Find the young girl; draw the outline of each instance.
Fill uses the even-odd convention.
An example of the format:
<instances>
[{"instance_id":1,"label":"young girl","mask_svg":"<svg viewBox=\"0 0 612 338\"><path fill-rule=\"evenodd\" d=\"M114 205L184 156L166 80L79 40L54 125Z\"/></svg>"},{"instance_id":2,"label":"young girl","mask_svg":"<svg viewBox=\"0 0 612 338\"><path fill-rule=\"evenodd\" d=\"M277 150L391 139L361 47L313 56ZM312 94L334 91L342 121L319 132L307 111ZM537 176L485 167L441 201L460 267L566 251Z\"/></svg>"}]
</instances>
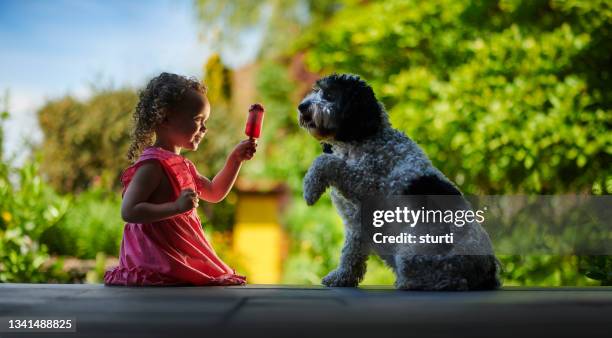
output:
<instances>
[{"instance_id":1,"label":"young girl","mask_svg":"<svg viewBox=\"0 0 612 338\"><path fill-rule=\"evenodd\" d=\"M243 161L251 159L256 151L257 144L252 140L246 140L239 143L229 155L223 169L211 180L199 175L193 163L180 155L181 149L196 150L207 129L205 125L210 113L210 106L206 96L206 88L195 80L173 74L163 73L150 81L145 90L141 92L139 102L134 113L135 127L128 157L133 164L124 171L121 178L124 186L121 210L122 217L126 222L121 247L119 265L105 272L104 279L106 285L240 285L246 283L246 278L238 275L220 259L204 236L196 209L199 199L214 203L222 200L233 186Z\"/></svg>"}]
</instances>

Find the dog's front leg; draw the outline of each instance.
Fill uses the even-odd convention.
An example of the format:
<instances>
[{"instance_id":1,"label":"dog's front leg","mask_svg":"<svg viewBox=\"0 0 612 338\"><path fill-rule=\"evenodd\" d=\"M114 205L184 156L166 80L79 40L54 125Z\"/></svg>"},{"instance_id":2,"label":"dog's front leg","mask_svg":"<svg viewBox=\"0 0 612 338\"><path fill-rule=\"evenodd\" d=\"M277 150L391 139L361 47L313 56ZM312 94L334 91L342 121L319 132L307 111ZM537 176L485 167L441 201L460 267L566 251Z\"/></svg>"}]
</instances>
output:
<instances>
[{"instance_id":1,"label":"dog's front leg","mask_svg":"<svg viewBox=\"0 0 612 338\"><path fill-rule=\"evenodd\" d=\"M339 166L340 159L333 155L327 154L322 154L316 158L313 162L304 178L303 185L304 199L308 205L313 205L321 196L330 185L330 179L332 175L332 171Z\"/></svg>"},{"instance_id":2,"label":"dog's front leg","mask_svg":"<svg viewBox=\"0 0 612 338\"><path fill-rule=\"evenodd\" d=\"M344 197L353 202L357 202L364 196L364 192L369 191L368 186L363 187L355 183L363 181L357 170L349 165L343 160L332 154L322 154L314 161L304 179L304 197L308 205L314 204L330 185L335 187ZM339 266L322 279L322 284L335 287L356 287L365 275L368 252L362 239L363 233L358 219L353 219L348 222L355 222L355 224L346 224L346 235Z\"/></svg>"},{"instance_id":3,"label":"dog's front leg","mask_svg":"<svg viewBox=\"0 0 612 338\"><path fill-rule=\"evenodd\" d=\"M356 287L362 280L366 271L366 263L368 256L368 252L362 240L362 232L360 228L352 230L347 230L339 265L336 269L332 271L322 280L322 284L331 287Z\"/></svg>"},{"instance_id":4,"label":"dog's front leg","mask_svg":"<svg viewBox=\"0 0 612 338\"><path fill-rule=\"evenodd\" d=\"M362 173L355 168L349 165L343 160L332 154L322 154L315 159L304 178L303 186L304 198L308 205L314 205L329 186L333 186L347 199L358 204L361 199L374 193L376 189L374 183L363 179Z\"/></svg>"}]
</instances>

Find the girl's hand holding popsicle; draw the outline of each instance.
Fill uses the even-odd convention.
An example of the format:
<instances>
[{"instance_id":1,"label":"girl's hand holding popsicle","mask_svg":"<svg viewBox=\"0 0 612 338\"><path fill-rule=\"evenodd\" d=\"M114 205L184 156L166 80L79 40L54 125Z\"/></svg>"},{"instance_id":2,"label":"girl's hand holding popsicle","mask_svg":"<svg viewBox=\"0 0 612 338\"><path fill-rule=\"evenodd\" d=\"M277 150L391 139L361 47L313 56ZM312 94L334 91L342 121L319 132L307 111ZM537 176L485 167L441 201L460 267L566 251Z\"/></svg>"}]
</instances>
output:
<instances>
[{"instance_id":1,"label":"girl's hand holding popsicle","mask_svg":"<svg viewBox=\"0 0 612 338\"><path fill-rule=\"evenodd\" d=\"M236 161L240 162L251 159L256 151L257 143L255 139L247 139L249 140L244 140L239 143L233 150L230 156Z\"/></svg>"},{"instance_id":2,"label":"girl's hand holding popsicle","mask_svg":"<svg viewBox=\"0 0 612 338\"><path fill-rule=\"evenodd\" d=\"M260 137L264 114L264 107L260 104L253 104L249 109L249 113L245 130L245 134L250 138L247 140L241 141L234 149L231 155L236 161L240 162L251 159L256 151L257 143L256 139Z\"/></svg>"}]
</instances>

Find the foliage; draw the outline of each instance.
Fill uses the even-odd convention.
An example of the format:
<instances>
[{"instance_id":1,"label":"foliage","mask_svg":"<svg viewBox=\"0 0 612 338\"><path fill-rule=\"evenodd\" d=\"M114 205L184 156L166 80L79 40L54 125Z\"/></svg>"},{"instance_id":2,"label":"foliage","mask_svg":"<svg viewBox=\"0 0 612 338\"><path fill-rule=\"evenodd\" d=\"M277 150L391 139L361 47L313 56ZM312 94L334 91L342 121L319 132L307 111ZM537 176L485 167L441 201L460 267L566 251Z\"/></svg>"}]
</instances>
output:
<instances>
[{"instance_id":1,"label":"foliage","mask_svg":"<svg viewBox=\"0 0 612 338\"><path fill-rule=\"evenodd\" d=\"M591 279L600 281L602 286L612 286L612 256L582 256L578 257L580 270L588 277Z\"/></svg>"},{"instance_id":2,"label":"foliage","mask_svg":"<svg viewBox=\"0 0 612 338\"><path fill-rule=\"evenodd\" d=\"M56 225L46 230L41 236L41 240L49 249L51 254L72 256L83 259L94 259L100 253L118 257L123 230L123 221L120 216L121 200L119 193L105 190L100 187L94 187L77 195L72 196L72 202L65 215Z\"/></svg>"},{"instance_id":3,"label":"foliage","mask_svg":"<svg viewBox=\"0 0 612 338\"><path fill-rule=\"evenodd\" d=\"M285 265L283 283L306 284L319 284L321 277L336 267L343 236L343 229L341 220L334 210L328 207L330 201L328 197L324 197L319 203L311 207L307 207L305 203L293 203L285 217L284 224L288 225L287 230L288 236L293 242Z\"/></svg>"},{"instance_id":4,"label":"foliage","mask_svg":"<svg viewBox=\"0 0 612 338\"><path fill-rule=\"evenodd\" d=\"M504 280L504 286L561 286L565 285L580 286L588 286L597 285L597 276L586 275L579 273L581 269L580 264L581 256L571 255L498 255L498 257L503 264L502 276ZM610 256L598 256L605 259Z\"/></svg>"},{"instance_id":5,"label":"foliage","mask_svg":"<svg viewBox=\"0 0 612 338\"><path fill-rule=\"evenodd\" d=\"M49 258L47 247L39 241L42 232L58 223L63 217L68 207L68 201L55 193L41 178L38 174L38 162L28 162L18 169L11 168L8 164L0 161L0 282L38 282L63 281L68 278L61 270L61 262L48 266L43 265Z\"/></svg>"},{"instance_id":6,"label":"foliage","mask_svg":"<svg viewBox=\"0 0 612 338\"><path fill-rule=\"evenodd\" d=\"M129 137L131 121L131 113L137 101L136 93L128 88L120 90L101 90L93 94L91 98L81 101L69 96L47 102L38 112L38 119L44 135L44 141L38 149L42 153L43 159L41 169L47 180L52 186L62 193L84 191L96 180L100 180L105 187L116 188L120 187L119 174L128 164L126 155L129 144Z\"/></svg>"},{"instance_id":7,"label":"foliage","mask_svg":"<svg viewBox=\"0 0 612 338\"><path fill-rule=\"evenodd\" d=\"M333 13L338 8L335 0L319 0L251 1L229 0L224 1L208 0L196 0L195 7L199 19L202 24L202 32L208 43L218 50L225 51L238 52L242 46L240 42L244 33L251 32L255 30L263 32L261 48L259 50L259 59L265 59L273 58L280 54L285 53L288 46L292 44L298 32L308 25L314 25Z\"/></svg>"},{"instance_id":8,"label":"foliage","mask_svg":"<svg viewBox=\"0 0 612 338\"><path fill-rule=\"evenodd\" d=\"M232 94L231 92L232 84L231 73L229 69L222 63L221 58L218 54L213 54L208 60L204 68L205 79L204 82L207 87L207 96L209 100L217 105L222 104L227 105L231 99Z\"/></svg>"},{"instance_id":9,"label":"foliage","mask_svg":"<svg viewBox=\"0 0 612 338\"><path fill-rule=\"evenodd\" d=\"M104 276L106 269L106 255L102 252L97 252L95 259L95 268L90 271L86 272L86 282L91 284L96 283L104 283Z\"/></svg>"}]
</instances>

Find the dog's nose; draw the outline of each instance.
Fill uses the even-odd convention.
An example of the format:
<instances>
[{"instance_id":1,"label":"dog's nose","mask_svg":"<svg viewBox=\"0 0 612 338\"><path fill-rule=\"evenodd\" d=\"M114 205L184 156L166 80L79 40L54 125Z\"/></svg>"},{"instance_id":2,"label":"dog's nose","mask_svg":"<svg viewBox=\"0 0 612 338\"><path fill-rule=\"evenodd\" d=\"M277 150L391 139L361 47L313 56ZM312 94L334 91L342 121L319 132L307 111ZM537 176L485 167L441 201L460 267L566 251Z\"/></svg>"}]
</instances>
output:
<instances>
[{"instance_id":1,"label":"dog's nose","mask_svg":"<svg viewBox=\"0 0 612 338\"><path fill-rule=\"evenodd\" d=\"M306 100L301 103L300 103L298 107L300 120L301 119L304 123L309 123L312 119L312 115L308 108L309 104L310 103Z\"/></svg>"},{"instance_id":2,"label":"dog's nose","mask_svg":"<svg viewBox=\"0 0 612 338\"><path fill-rule=\"evenodd\" d=\"M299 112L303 115L307 112L308 104L309 103L305 100L300 103L298 107Z\"/></svg>"}]
</instances>

